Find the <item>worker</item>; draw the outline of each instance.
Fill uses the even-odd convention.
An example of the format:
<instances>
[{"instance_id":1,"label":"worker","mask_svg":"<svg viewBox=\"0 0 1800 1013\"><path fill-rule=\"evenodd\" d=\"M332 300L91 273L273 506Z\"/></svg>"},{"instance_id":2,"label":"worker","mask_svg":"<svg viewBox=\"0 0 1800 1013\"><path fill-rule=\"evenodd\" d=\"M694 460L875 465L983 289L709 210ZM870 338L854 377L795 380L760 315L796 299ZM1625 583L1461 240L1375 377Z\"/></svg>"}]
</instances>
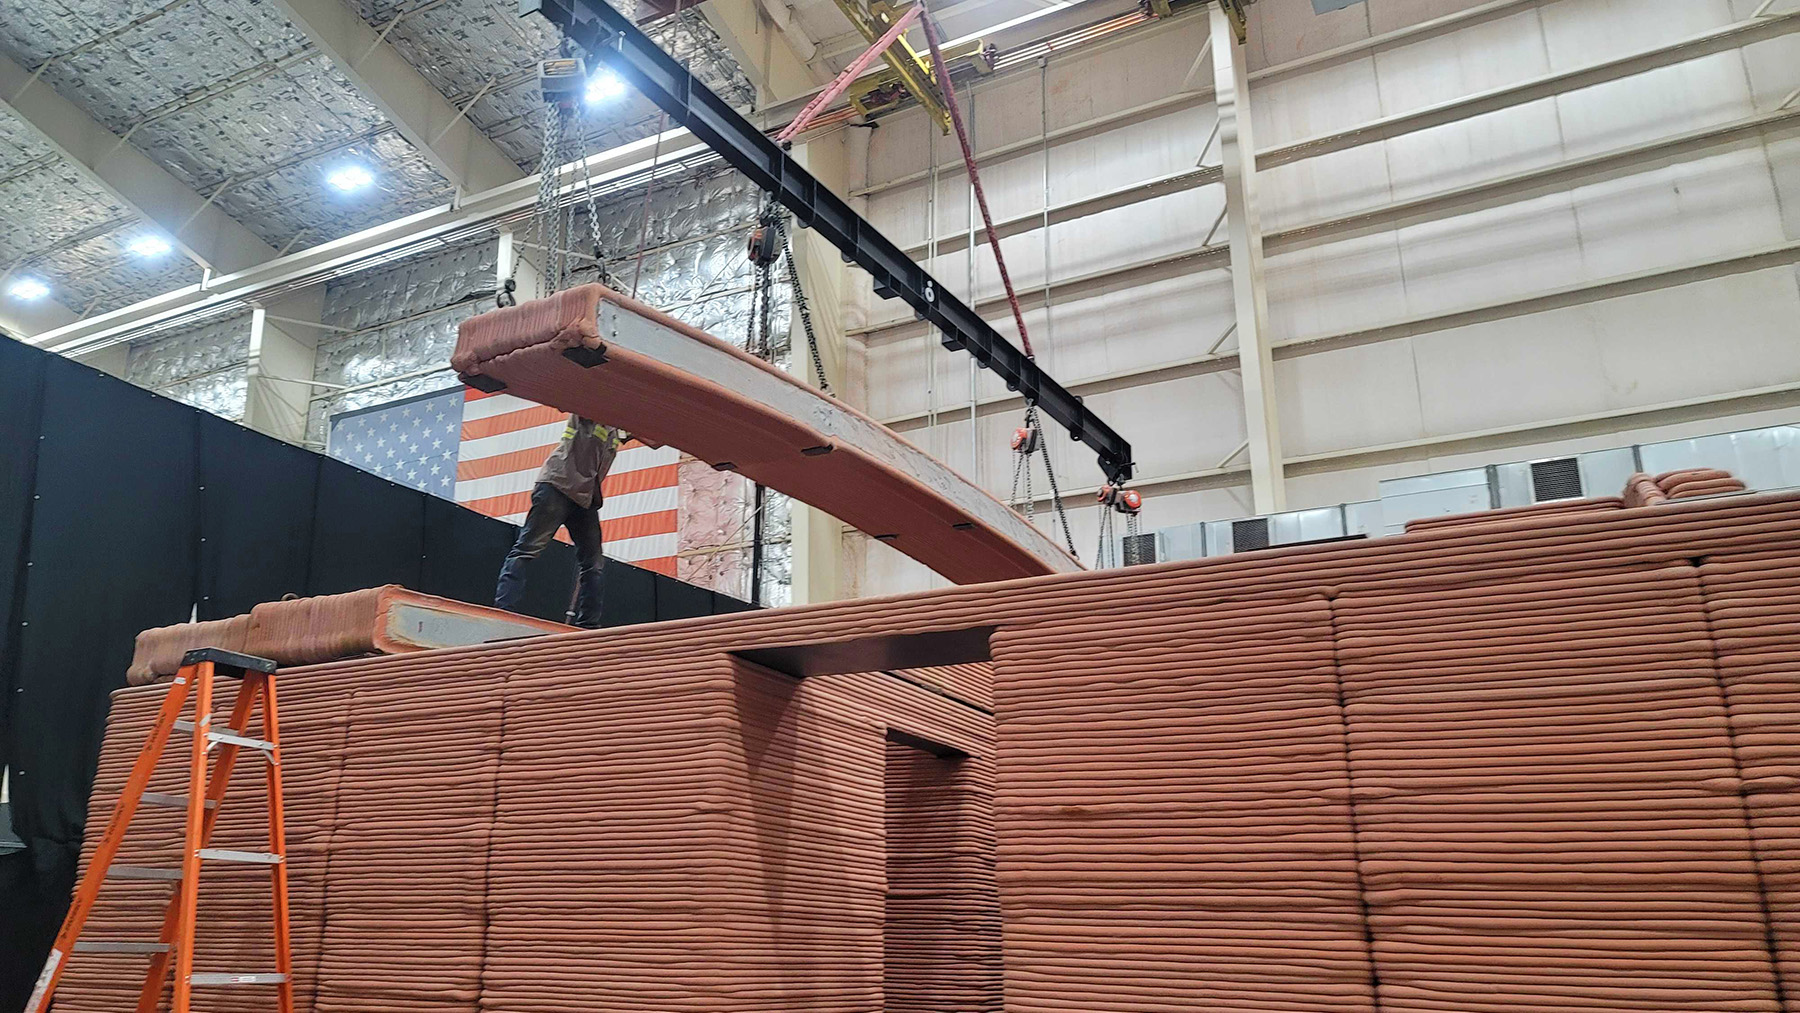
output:
<instances>
[{"instance_id":1,"label":"worker","mask_svg":"<svg viewBox=\"0 0 1800 1013\"><path fill-rule=\"evenodd\" d=\"M604 562L599 512L603 501L602 484L628 434L572 414L559 442L539 472L532 491L528 513L499 573L495 599L495 607L519 613L524 600L526 566L540 555L560 527L567 529L576 553L578 584L573 623L584 628L599 628L602 619Z\"/></svg>"}]
</instances>

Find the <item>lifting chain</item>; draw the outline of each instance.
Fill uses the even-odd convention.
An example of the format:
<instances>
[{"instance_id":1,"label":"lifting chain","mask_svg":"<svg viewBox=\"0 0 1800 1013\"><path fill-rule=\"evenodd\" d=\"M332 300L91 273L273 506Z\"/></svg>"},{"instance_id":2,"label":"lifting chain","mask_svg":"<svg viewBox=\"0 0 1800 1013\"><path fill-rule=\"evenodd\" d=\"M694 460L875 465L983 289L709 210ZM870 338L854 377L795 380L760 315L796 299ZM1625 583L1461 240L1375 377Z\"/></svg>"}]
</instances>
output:
<instances>
[{"instance_id":1,"label":"lifting chain","mask_svg":"<svg viewBox=\"0 0 1800 1013\"><path fill-rule=\"evenodd\" d=\"M780 238L781 248L794 305L802 324L812 367L817 381L818 390L834 397L824 366L809 305L802 286L793 254L785 214L777 212L774 223Z\"/></svg>"},{"instance_id":2,"label":"lifting chain","mask_svg":"<svg viewBox=\"0 0 1800 1013\"><path fill-rule=\"evenodd\" d=\"M540 64L544 124L536 201L519 243L515 245L508 274L495 298L498 307L516 305L517 277L526 249L542 253L542 295L548 295L572 285L575 268L572 262L577 210L575 202L562 209L559 192L560 168L573 157L580 163L590 239L601 283L612 285L601 238L597 200L586 152L577 96L570 82L586 81L585 66L573 56L573 45L565 40L560 47L560 57ZM560 88L550 82L561 81Z\"/></svg>"},{"instance_id":3,"label":"lifting chain","mask_svg":"<svg viewBox=\"0 0 1800 1013\"><path fill-rule=\"evenodd\" d=\"M1031 403L1026 410L1023 427L1015 431L1012 446L1015 456L1011 504L1029 520L1035 517L1035 501L1032 492L1031 460L1039 451L1043 451L1043 462L1051 493L1051 500L1067 550L1078 559L1064 503L1050 456L1045 448L1042 428L1037 406ZM1021 499L1021 483L1024 487Z\"/></svg>"}]
</instances>

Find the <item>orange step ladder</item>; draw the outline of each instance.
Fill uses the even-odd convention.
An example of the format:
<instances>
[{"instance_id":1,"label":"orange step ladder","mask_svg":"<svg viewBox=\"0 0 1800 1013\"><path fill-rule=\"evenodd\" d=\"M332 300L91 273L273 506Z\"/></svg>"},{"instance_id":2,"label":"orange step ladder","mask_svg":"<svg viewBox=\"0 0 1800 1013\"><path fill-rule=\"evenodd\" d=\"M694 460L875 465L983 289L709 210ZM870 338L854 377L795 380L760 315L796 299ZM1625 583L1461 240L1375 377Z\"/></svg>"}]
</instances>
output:
<instances>
[{"instance_id":1,"label":"orange step ladder","mask_svg":"<svg viewBox=\"0 0 1800 1013\"><path fill-rule=\"evenodd\" d=\"M201 986L273 985L278 1013L293 1013L286 859L274 662L212 647L187 651L90 862L24 1013L47 1011L72 955L86 952L151 954L137 1009L141 1013L155 1013L172 958L175 972L171 1013L189 1013L192 989ZM271 876L275 969L245 973L196 973L193 966L199 876L203 861L267 865ZM168 903L158 942L79 939L106 879L171 880L177 885ZM208 844L238 755L247 749L265 758L269 814L267 853L209 848ZM140 802L186 809L184 846L180 868L117 866L113 864ZM187 795L177 796L145 791L172 732L192 732ZM241 682L226 730L212 730L213 690L218 674ZM251 736L248 723L261 696L261 738ZM190 692L195 700L193 721L179 719ZM209 775L207 756L217 750Z\"/></svg>"}]
</instances>

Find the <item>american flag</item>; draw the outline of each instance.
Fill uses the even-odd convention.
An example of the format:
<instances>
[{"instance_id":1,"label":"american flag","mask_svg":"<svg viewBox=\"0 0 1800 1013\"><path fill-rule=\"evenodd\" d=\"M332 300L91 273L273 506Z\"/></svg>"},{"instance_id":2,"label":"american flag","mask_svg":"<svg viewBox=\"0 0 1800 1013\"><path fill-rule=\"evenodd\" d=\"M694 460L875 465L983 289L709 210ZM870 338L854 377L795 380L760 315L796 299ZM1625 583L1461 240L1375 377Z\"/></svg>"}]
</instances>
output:
<instances>
[{"instance_id":1,"label":"american flag","mask_svg":"<svg viewBox=\"0 0 1800 1013\"><path fill-rule=\"evenodd\" d=\"M456 471L454 500L468 508L515 524L524 520L536 474L560 439L568 421L567 413L502 393L489 394L469 389L465 394ZM623 447L603 484L602 528L606 555L672 576L676 574L678 471L679 452L672 448L649 448L633 440Z\"/></svg>"},{"instance_id":2,"label":"american flag","mask_svg":"<svg viewBox=\"0 0 1800 1013\"><path fill-rule=\"evenodd\" d=\"M328 454L396 482L451 500L478 512L515 524L523 521L538 470L559 441L567 423L568 414L509 395L456 389L332 417ZM672 576L676 574L678 473L679 452L671 448L649 448L633 440L624 446L604 482L601 515L605 555Z\"/></svg>"},{"instance_id":3,"label":"american flag","mask_svg":"<svg viewBox=\"0 0 1800 1013\"><path fill-rule=\"evenodd\" d=\"M457 469L458 433L463 403L460 391L452 390L419 396L366 409L339 414L332 418L328 446L328 455L403 485L447 499L452 498Z\"/></svg>"}]
</instances>

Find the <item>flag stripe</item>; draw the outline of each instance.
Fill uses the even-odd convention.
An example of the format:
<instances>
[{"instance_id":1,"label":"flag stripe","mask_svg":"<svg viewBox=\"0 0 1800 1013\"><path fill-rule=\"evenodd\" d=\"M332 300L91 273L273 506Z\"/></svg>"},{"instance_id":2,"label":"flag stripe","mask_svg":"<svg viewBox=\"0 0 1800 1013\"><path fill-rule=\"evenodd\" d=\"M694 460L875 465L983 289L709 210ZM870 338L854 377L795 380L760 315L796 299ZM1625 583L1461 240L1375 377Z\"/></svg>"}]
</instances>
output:
<instances>
[{"instance_id":1,"label":"flag stripe","mask_svg":"<svg viewBox=\"0 0 1800 1013\"><path fill-rule=\"evenodd\" d=\"M487 419L494 416L541 406L533 402L509 394L495 393L466 401L463 417L464 422Z\"/></svg>"},{"instance_id":2,"label":"flag stripe","mask_svg":"<svg viewBox=\"0 0 1800 1013\"><path fill-rule=\"evenodd\" d=\"M462 440L469 441L525 430L555 425L566 428L568 421L567 414L542 406L529 408L477 420L465 419L462 426Z\"/></svg>"},{"instance_id":3,"label":"flag stripe","mask_svg":"<svg viewBox=\"0 0 1800 1013\"><path fill-rule=\"evenodd\" d=\"M466 438L461 441L459 461L469 461L526 449L541 448L545 459L559 441L566 426L564 422L559 421L552 424L542 425L481 438Z\"/></svg>"},{"instance_id":4,"label":"flag stripe","mask_svg":"<svg viewBox=\"0 0 1800 1013\"><path fill-rule=\"evenodd\" d=\"M460 460L457 466L458 494L463 496L462 485L472 480L504 476L526 471L535 472L541 467L555 443L496 454L490 456Z\"/></svg>"},{"instance_id":5,"label":"flag stripe","mask_svg":"<svg viewBox=\"0 0 1800 1013\"><path fill-rule=\"evenodd\" d=\"M603 538L609 543L636 539L652 535L674 535L677 528L677 510L669 510L607 520L602 523Z\"/></svg>"}]
</instances>

